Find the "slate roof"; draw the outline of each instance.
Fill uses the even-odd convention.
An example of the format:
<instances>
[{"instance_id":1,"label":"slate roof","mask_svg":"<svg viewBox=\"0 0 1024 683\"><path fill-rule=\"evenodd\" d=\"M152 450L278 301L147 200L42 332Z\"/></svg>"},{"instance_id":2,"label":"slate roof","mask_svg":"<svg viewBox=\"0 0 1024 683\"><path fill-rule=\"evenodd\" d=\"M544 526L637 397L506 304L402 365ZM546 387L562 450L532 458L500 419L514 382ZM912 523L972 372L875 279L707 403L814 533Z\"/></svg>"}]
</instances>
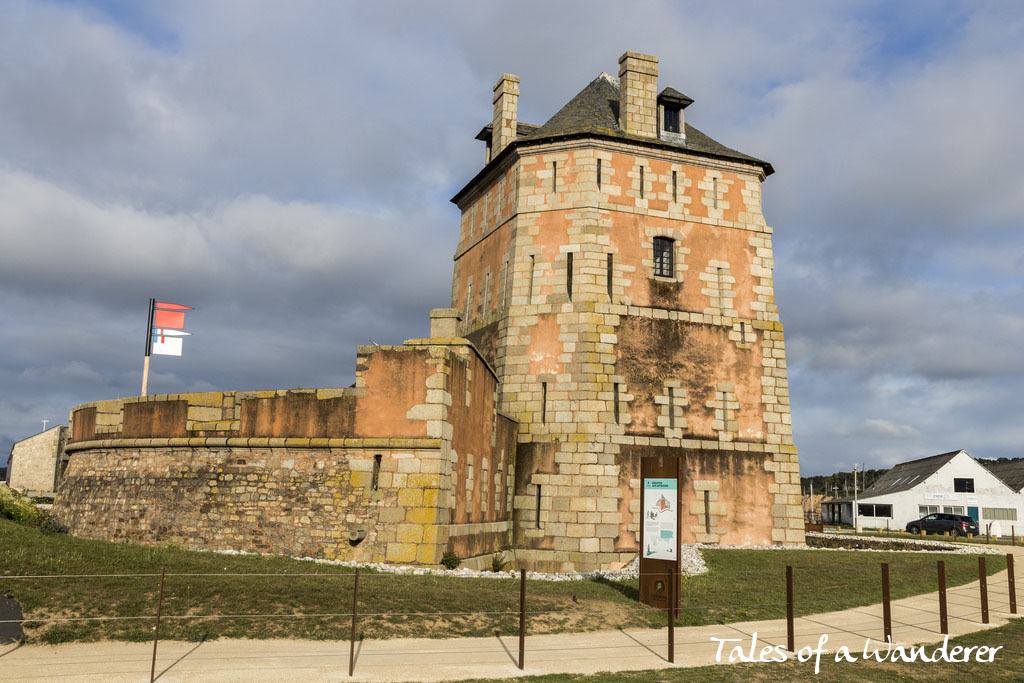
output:
<instances>
[{"instance_id":1,"label":"slate roof","mask_svg":"<svg viewBox=\"0 0 1024 683\"><path fill-rule=\"evenodd\" d=\"M686 143L679 143L627 135L619 126L619 84L607 74L601 74L589 84L538 129L524 139L531 142L566 136L577 136L583 134L592 134L608 137L626 138L632 141L648 141L700 154L752 163L761 166L767 175L773 172L771 165L767 162L729 148L714 140L689 124L685 124ZM691 99L672 89L672 93L682 98Z\"/></svg>"},{"instance_id":2,"label":"slate roof","mask_svg":"<svg viewBox=\"0 0 1024 683\"><path fill-rule=\"evenodd\" d=\"M663 101L680 105L682 109L684 109L695 101L670 86L665 88L664 88L657 98L659 103Z\"/></svg>"},{"instance_id":3,"label":"slate roof","mask_svg":"<svg viewBox=\"0 0 1024 683\"><path fill-rule=\"evenodd\" d=\"M1002 462L987 462L979 461L980 464L1001 480L1014 491L1019 492L1024 486L1024 457Z\"/></svg>"},{"instance_id":4,"label":"slate roof","mask_svg":"<svg viewBox=\"0 0 1024 683\"><path fill-rule=\"evenodd\" d=\"M541 127L537 125L517 122L517 139L525 137L531 134ZM493 123L487 123L477 135L475 139L483 141L490 141L492 137Z\"/></svg>"},{"instance_id":5,"label":"slate roof","mask_svg":"<svg viewBox=\"0 0 1024 683\"><path fill-rule=\"evenodd\" d=\"M917 486L937 471L954 457L964 451L958 450L903 463L897 464L860 495L861 499L905 491Z\"/></svg>"}]
</instances>

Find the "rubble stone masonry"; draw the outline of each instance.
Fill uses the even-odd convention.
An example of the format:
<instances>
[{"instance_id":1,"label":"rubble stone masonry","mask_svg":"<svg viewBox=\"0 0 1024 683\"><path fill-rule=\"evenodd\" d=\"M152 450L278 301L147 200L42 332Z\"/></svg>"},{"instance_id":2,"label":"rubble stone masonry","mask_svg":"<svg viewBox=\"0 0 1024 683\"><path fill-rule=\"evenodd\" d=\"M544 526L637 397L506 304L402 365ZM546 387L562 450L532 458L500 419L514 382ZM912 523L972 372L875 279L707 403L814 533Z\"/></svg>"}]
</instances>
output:
<instances>
[{"instance_id":1,"label":"rubble stone masonry","mask_svg":"<svg viewBox=\"0 0 1024 683\"><path fill-rule=\"evenodd\" d=\"M516 424L496 411L496 376L465 339L434 338L408 341L403 347L359 347L354 388L160 395L99 402L76 407L71 413L70 463L61 484L54 510L76 535L148 543L172 542L193 549L233 550L337 559L437 564L447 548L465 557L499 550L509 544L511 502L510 483Z\"/></svg>"}]
</instances>

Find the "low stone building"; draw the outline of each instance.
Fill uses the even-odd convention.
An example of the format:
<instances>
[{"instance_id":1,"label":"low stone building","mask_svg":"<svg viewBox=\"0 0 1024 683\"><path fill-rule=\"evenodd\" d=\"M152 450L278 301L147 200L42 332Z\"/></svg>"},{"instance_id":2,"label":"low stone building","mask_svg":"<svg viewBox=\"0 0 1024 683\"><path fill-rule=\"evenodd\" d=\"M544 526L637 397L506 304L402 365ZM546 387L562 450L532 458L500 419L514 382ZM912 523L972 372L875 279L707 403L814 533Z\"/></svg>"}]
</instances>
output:
<instances>
[{"instance_id":1,"label":"low stone building","mask_svg":"<svg viewBox=\"0 0 1024 683\"><path fill-rule=\"evenodd\" d=\"M355 388L281 392L230 392L127 399L79 406L72 411L72 461L56 506L74 532L93 536L336 557L436 563L444 549L475 556L511 545L520 564L537 568L590 569L627 561L637 553L642 463L675 463L683 522L681 540L736 545L804 542L797 452L792 439L783 330L774 301L772 232L761 211L761 183L774 171L769 163L725 147L683 120L693 100L671 87L657 91L658 58L628 51L619 59L619 79L602 73L541 126L518 122L519 79L506 73L493 88L493 120L476 136L485 142L485 165L452 200L462 212L449 309L434 310L432 339L408 341L404 347L360 347Z\"/></svg>"},{"instance_id":2,"label":"low stone building","mask_svg":"<svg viewBox=\"0 0 1024 683\"><path fill-rule=\"evenodd\" d=\"M68 434L68 427L59 425L17 442L13 445L8 465L9 471L7 475L8 485L14 489L42 494L51 494L56 491L58 481L66 463L65 446Z\"/></svg>"}]
</instances>

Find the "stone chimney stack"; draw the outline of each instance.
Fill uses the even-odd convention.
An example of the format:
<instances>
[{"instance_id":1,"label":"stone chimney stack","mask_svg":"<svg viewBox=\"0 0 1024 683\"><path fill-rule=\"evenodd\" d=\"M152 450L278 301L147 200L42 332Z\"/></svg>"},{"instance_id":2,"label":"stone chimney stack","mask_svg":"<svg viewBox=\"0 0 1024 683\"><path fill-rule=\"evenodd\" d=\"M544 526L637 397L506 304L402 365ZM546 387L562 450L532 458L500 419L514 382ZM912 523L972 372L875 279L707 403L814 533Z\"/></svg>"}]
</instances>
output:
<instances>
[{"instance_id":1,"label":"stone chimney stack","mask_svg":"<svg viewBox=\"0 0 1024 683\"><path fill-rule=\"evenodd\" d=\"M619 59L620 96L619 117L619 125L627 134L652 138L658 138L657 77L658 58L654 56L635 52L625 52Z\"/></svg>"},{"instance_id":2,"label":"stone chimney stack","mask_svg":"<svg viewBox=\"0 0 1024 683\"><path fill-rule=\"evenodd\" d=\"M493 95L493 119L490 158L494 158L507 146L516 139L518 98L520 77L510 74L504 74L494 86Z\"/></svg>"}]
</instances>

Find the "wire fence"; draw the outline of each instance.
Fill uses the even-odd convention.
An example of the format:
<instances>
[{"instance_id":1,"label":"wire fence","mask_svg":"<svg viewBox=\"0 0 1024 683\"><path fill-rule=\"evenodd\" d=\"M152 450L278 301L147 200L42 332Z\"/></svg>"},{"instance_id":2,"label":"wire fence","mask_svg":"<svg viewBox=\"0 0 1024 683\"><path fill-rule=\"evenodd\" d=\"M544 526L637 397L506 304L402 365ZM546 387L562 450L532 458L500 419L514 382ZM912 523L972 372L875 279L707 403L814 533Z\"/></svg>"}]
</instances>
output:
<instances>
[{"instance_id":1,"label":"wire fence","mask_svg":"<svg viewBox=\"0 0 1024 683\"><path fill-rule=\"evenodd\" d=\"M757 581L764 597L761 601L744 600L732 603L705 599L700 576L681 579L677 572L641 572L638 586L617 582L626 601L598 600L579 582L582 599L563 585L560 593L549 590L552 582L529 578L525 569L503 580L488 581L488 595L476 609L431 609L421 606L380 610L380 595L410 594L399 606L437 589L435 576L359 571L250 573L240 572L178 572L0 575L0 581L9 586L28 583L39 589L57 582L77 584L95 580L116 582L129 603L137 606L133 614L32 615L16 619L0 619L0 624L17 624L21 626L152 623L153 652L151 677L154 681L161 624L201 623L213 620L266 621L329 620L345 623L349 647L349 675L353 675L356 662L355 643L367 637L365 626L379 621L391 625L421 620L442 631L461 617L477 630L499 625L518 634L519 652L513 663L521 670L525 667L525 636L532 621L535 627L549 618L564 622L569 619L582 628L610 624L612 615L634 624L656 626L659 618L667 634L667 661L675 661L675 629L680 620L686 625L688 615L732 610L739 617L754 611L756 616L785 612L787 650L795 652L797 609L809 624L821 622L819 615L840 610L852 611L875 623L883 639L892 640L894 625L948 635L950 620L988 624L993 607L1006 614L1017 614L1014 557L1006 555L1006 574L989 577L985 555L977 556L977 583L947 587L947 560L936 561L934 578L937 603L932 607L903 603L904 614L934 614L937 607L939 621L937 630L917 619L892 618L892 581L914 580L914 591L925 587L920 576L891 576L889 563L879 563L874 579L864 568L829 568L840 584L855 586L861 595L809 595L800 588L809 571L820 572L820 567L785 566L785 572L768 572L764 569L714 570L734 582ZM288 581L292 589L307 590L297 582L318 582L320 604L345 605L345 610L300 611L283 604L289 591L273 598L286 609L255 611L196 611L197 603L209 604L206 591L191 597L192 586L209 579ZM667 586L668 595L651 593L650 585ZM123 585L137 580L153 581L153 586ZM617 583L607 578L596 578L591 583ZM448 603L461 606L456 594ZM411 584L420 591L411 591L401 583ZM330 633L340 635L341 624ZM960 580L965 568L957 566ZM901 585L901 593L914 593ZM879 600L883 614L876 614ZM952 605L959 613L949 613ZM638 601L644 595L647 605ZM175 590L167 592L169 582Z\"/></svg>"}]
</instances>

